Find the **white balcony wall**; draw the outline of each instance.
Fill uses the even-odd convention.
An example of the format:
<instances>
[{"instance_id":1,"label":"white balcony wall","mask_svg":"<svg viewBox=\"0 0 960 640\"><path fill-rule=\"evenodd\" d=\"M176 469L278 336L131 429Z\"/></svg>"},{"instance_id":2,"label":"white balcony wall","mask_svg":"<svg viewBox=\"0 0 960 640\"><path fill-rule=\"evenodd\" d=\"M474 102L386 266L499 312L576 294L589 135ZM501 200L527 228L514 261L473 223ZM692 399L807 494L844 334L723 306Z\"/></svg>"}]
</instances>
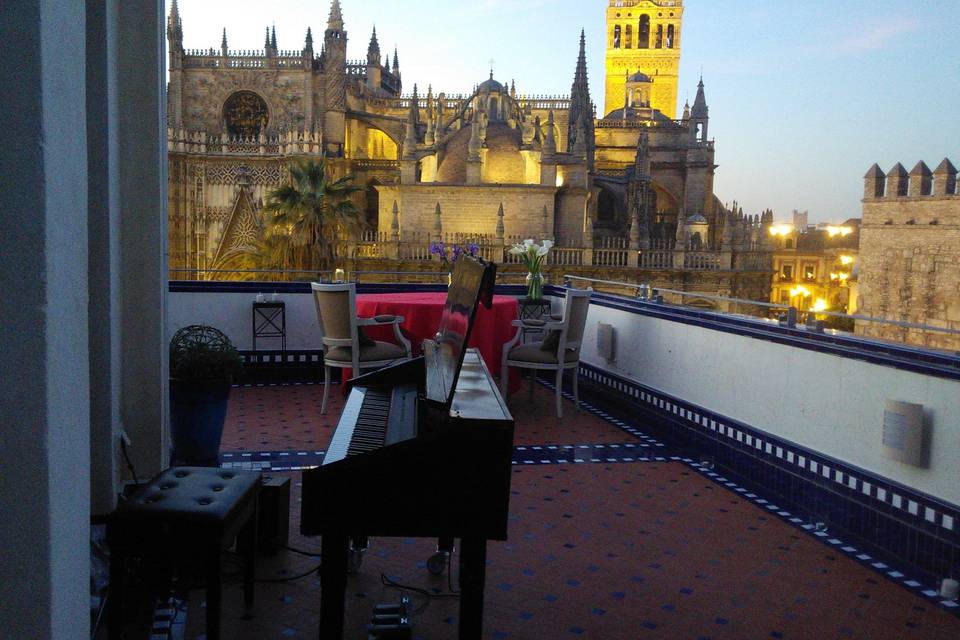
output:
<instances>
[{"instance_id":1,"label":"white balcony wall","mask_svg":"<svg viewBox=\"0 0 960 640\"><path fill-rule=\"evenodd\" d=\"M253 349L252 334L252 305L257 294L247 292L239 293L210 293L181 292L169 294L168 325L168 341L178 329L195 324L205 324L223 331L240 351ZM297 294L284 294L278 295L278 300L286 303L287 350L300 350L321 349L320 337L313 297L309 293ZM262 339L257 341L259 349L280 349L279 339ZM263 294L269 301L273 292L268 288L264 288Z\"/></svg>"},{"instance_id":2,"label":"white balcony wall","mask_svg":"<svg viewBox=\"0 0 960 640\"><path fill-rule=\"evenodd\" d=\"M960 504L960 415L960 382L838 356L593 305L588 318L583 360L748 425L955 504ZM929 468L921 469L888 460L881 454L884 402L889 399L924 405L931 437ZM617 362L609 363L598 356L596 346L597 324L610 323L616 328Z\"/></svg>"}]
</instances>

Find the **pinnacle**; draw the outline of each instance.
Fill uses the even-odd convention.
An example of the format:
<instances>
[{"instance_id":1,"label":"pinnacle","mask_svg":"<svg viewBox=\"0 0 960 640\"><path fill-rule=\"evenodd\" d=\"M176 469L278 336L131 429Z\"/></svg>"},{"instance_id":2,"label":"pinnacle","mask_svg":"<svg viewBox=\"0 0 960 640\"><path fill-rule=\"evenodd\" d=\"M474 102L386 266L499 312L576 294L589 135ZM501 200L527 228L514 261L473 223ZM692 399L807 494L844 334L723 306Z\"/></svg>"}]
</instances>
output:
<instances>
[{"instance_id":1,"label":"pinnacle","mask_svg":"<svg viewBox=\"0 0 960 640\"><path fill-rule=\"evenodd\" d=\"M339 0L333 0L331 7L328 23L328 29L335 30L343 30L343 18Z\"/></svg>"},{"instance_id":2,"label":"pinnacle","mask_svg":"<svg viewBox=\"0 0 960 640\"><path fill-rule=\"evenodd\" d=\"M864 177L867 179L873 178L886 177L882 170L878 164L874 163L868 171Z\"/></svg>"},{"instance_id":3,"label":"pinnacle","mask_svg":"<svg viewBox=\"0 0 960 640\"><path fill-rule=\"evenodd\" d=\"M956 168L951 162L948 158L944 158L944 159L936 169L934 173L941 174L951 174L955 175L957 172Z\"/></svg>"},{"instance_id":4,"label":"pinnacle","mask_svg":"<svg viewBox=\"0 0 960 640\"><path fill-rule=\"evenodd\" d=\"M891 168L887 175L891 175L904 176L909 174L902 164L898 162L895 166Z\"/></svg>"}]
</instances>

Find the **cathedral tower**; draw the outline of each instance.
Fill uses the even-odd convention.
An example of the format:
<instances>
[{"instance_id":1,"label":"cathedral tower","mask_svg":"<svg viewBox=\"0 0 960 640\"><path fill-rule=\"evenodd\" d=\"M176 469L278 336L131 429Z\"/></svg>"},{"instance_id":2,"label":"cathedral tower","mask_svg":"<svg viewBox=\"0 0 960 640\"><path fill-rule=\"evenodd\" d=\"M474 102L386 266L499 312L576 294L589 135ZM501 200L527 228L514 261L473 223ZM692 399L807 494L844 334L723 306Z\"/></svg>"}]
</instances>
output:
<instances>
[{"instance_id":1,"label":"cathedral tower","mask_svg":"<svg viewBox=\"0 0 960 640\"><path fill-rule=\"evenodd\" d=\"M683 9L683 0L610 0L607 12L607 41L604 115L623 107L625 103L625 83L628 75L641 71L653 80L651 106L671 118L676 118Z\"/></svg>"},{"instance_id":2,"label":"cathedral tower","mask_svg":"<svg viewBox=\"0 0 960 640\"><path fill-rule=\"evenodd\" d=\"M346 68L347 36L339 0L333 0L324 39L323 64L324 75L326 80L325 89L326 110L324 119L323 138L327 154L333 157L342 157L345 139L346 119Z\"/></svg>"}]
</instances>

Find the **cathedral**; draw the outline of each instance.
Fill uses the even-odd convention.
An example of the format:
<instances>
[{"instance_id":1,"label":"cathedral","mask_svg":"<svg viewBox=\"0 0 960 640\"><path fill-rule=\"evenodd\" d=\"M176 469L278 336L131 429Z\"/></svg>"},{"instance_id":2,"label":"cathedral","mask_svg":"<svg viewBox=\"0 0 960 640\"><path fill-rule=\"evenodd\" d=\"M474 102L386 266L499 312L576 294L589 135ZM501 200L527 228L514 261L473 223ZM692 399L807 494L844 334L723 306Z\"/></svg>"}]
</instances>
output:
<instances>
[{"instance_id":1,"label":"cathedral","mask_svg":"<svg viewBox=\"0 0 960 640\"><path fill-rule=\"evenodd\" d=\"M231 50L226 29L219 48L187 50L176 0L168 21L169 80L170 267L184 270L229 270L245 252L252 251L265 226L259 211L268 192L284 183L289 162L323 155L335 175L353 174L373 245L405 246L447 238L469 238L500 245L522 238L554 239L560 247L581 250L570 266L591 266L601 249L622 251L607 267L716 271L728 276L706 288L765 299L761 277L745 289L734 272L761 271L770 265L766 229L773 215L745 216L736 206L726 207L714 196L715 150L709 135L709 110L702 78L694 101L676 118L683 9L683 0L608 0L604 111L598 114L587 80L587 43L581 31L569 96L530 96L514 83L481 77L470 94L448 94L431 87L404 87L398 52L384 56L374 28L363 60L348 59L348 34L340 1L333 0L321 43L308 27L299 50L280 50L275 30L268 29L261 50ZM371 246L365 255L396 259L422 254Z\"/></svg>"}]
</instances>

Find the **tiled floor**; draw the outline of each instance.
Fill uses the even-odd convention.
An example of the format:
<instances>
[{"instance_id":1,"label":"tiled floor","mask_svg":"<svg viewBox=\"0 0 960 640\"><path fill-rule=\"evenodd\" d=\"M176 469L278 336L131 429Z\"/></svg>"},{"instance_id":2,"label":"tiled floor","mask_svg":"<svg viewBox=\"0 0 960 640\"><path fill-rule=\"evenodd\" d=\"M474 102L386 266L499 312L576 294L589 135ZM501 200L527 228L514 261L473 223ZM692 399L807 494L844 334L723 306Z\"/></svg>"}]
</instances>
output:
<instances>
[{"instance_id":1,"label":"tiled floor","mask_svg":"<svg viewBox=\"0 0 960 640\"><path fill-rule=\"evenodd\" d=\"M785 520L680 462L662 458L664 453L595 416L576 412L568 401L563 421L553 417L551 391L539 386L532 401L525 387L509 402L517 420L517 447L512 488L509 542L490 542L484 638L527 640L582 638L609 640L644 638L735 639L769 638L952 639L960 637L960 619ZM323 449L331 435L342 396L336 388L330 396L337 399L327 420L319 416L321 386L295 386L234 389L223 450ZM376 539L359 574L349 579L347 639L367 639L365 625L375 602L398 600L400 593L381 584L381 574L436 593L449 593L447 577L431 577L423 565L435 544L428 540ZM258 585L258 605L253 618L243 619L239 583L233 582L225 595L225 639L316 638L320 581L311 576L290 582ZM424 607L415 618L415 637L433 640L456 637L456 599L427 599L413 594L415 605ZM260 578L282 578L310 570L319 560L288 552L261 561ZM630 444L640 453L602 457L565 456L563 445ZM200 638L203 632L202 591L194 591L186 605L186 638ZM318 541L291 534L291 545L304 550L319 550ZM297 473L293 473L292 533L299 522Z\"/></svg>"}]
</instances>

